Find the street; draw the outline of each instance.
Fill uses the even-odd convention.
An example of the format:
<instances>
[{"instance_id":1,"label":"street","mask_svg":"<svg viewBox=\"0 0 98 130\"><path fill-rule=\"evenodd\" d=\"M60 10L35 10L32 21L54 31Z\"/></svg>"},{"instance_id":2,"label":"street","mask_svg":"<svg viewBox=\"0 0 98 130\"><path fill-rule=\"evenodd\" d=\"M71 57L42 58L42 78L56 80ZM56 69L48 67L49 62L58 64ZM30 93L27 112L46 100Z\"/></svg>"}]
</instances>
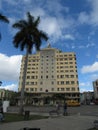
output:
<instances>
[{"instance_id":1,"label":"street","mask_svg":"<svg viewBox=\"0 0 98 130\"><path fill-rule=\"evenodd\" d=\"M71 115L78 115L76 114L91 116L98 116L98 105L82 105L78 107L68 107L68 113ZM30 110L28 111L33 112L38 113L36 112L41 113L49 113L49 111L54 110L57 108L55 107L50 106L40 107L30 106L26 106L25 105L24 110ZM18 112L19 108L20 107L14 106L8 108L8 112ZM60 111L63 112L63 108L61 107Z\"/></svg>"}]
</instances>

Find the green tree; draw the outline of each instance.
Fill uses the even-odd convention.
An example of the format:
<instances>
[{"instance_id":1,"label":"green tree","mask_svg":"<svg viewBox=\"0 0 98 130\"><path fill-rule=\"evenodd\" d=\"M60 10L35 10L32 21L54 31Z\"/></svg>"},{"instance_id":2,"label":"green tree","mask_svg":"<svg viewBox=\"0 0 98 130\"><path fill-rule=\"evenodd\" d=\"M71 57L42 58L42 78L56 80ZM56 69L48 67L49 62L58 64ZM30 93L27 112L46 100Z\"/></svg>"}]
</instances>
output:
<instances>
[{"instance_id":1,"label":"green tree","mask_svg":"<svg viewBox=\"0 0 98 130\"><path fill-rule=\"evenodd\" d=\"M10 23L9 22L8 18L0 13L0 21L2 21L6 23ZM0 35L0 40L1 38L1 33Z\"/></svg>"},{"instance_id":2,"label":"green tree","mask_svg":"<svg viewBox=\"0 0 98 130\"><path fill-rule=\"evenodd\" d=\"M25 85L26 77L27 65L28 59L28 55L32 53L32 49L34 45L36 49L36 50L40 50L40 47L43 40L47 41L48 39L47 34L42 31L38 29L38 26L40 22L40 17L38 17L35 19L28 11L27 16L27 20L21 20L15 23L14 23L12 27L17 29L19 30L15 35L13 41L14 46L17 48L19 47L22 51L25 49L26 49L26 53L24 66L23 79L21 91L21 96L20 107L20 111L19 111L21 115L23 112L23 105L24 93Z\"/></svg>"}]
</instances>

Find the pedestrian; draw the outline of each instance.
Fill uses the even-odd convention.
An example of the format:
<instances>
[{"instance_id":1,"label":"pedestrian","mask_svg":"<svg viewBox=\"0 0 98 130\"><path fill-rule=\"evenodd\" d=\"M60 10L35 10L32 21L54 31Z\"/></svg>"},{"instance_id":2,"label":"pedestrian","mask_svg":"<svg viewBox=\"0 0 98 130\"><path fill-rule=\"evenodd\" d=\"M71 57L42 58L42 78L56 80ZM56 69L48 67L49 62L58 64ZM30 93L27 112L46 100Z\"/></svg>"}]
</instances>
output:
<instances>
[{"instance_id":1,"label":"pedestrian","mask_svg":"<svg viewBox=\"0 0 98 130\"><path fill-rule=\"evenodd\" d=\"M60 104L61 103L57 102L56 110L58 115L59 115L60 109Z\"/></svg>"},{"instance_id":2,"label":"pedestrian","mask_svg":"<svg viewBox=\"0 0 98 130\"><path fill-rule=\"evenodd\" d=\"M3 121L4 119L3 107L0 107L0 121Z\"/></svg>"},{"instance_id":3,"label":"pedestrian","mask_svg":"<svg viewBox=\"0 0 98 130\"><path fill-rule=\"evenodd\" d=\"M68 103L64 102L63 111L64 109L63 115L65 116L66 115L67 117L67 104Z\"/></svg>"}]
</instances>

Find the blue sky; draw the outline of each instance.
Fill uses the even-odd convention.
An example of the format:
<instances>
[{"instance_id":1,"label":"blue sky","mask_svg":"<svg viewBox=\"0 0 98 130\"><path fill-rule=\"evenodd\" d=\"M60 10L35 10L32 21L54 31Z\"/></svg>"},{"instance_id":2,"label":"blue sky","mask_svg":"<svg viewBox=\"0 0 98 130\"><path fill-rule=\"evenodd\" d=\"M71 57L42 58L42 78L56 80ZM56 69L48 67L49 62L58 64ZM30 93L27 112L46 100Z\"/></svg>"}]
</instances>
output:
<instances>
[{"instance_id":1,"label":"blue sky","mask_svg":"<svg viewBox=\"0 0 98 130\"><path fill-rule=\"evenodd\" d=\"M97 44L98 38L98 0L21 0L0 0L0 11L3 15L7 16L11 23L7 24L2 22L0 22L0 31L2 35L2 39L0 42L0 79L3 83L1 87L2 88L13 90L17 91L18 87L18 81L20 68L21 58L25 53L25 51L21 53L20 49L18 49L14 48L13 43L13 36L15 35L16 31L16 30L12 28L12 24L21 19L26 19L26 13L29 11L36 19L37 15L41 17L41 21L39 26L39 30L40 29L44 31L48 34L49 39L47 43L42 43L41 49L42 48L46 47L48 43L50 43L52 47L57 48L65 52L75 52L77 57L78 72L79 78L79 84L80 90L81 92L86 91L92 91L93 89L92 82L97 79L98 79L98 42ZM33 48L32 52L35 52L35 49Z\"/></svg>"}]
</instances>

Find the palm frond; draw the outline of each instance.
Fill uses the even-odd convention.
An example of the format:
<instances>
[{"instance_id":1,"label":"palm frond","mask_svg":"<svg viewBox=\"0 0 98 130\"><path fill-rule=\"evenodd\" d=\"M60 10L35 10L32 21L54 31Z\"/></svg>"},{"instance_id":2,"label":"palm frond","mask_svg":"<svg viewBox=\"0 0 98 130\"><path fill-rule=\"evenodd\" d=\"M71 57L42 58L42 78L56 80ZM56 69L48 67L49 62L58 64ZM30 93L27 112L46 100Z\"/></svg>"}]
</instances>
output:
<instances>
[{"instance_id":1,"label":"palm frond","mask_svg":"<svg viewBox=\"0 0 98 130\"><path fill-rule=\"evenodd\" d=\"M38 27L38 26L40 22L40 17L36 17L38 18L34 21L34 26L37 27Z\"/></svg>"},{"instance_id":2,"label":"palm frond","mask_svg":"<svg viewBox=\"0 0 98 130\"><path fill-rule=\"evenodd\" d=\"M27 14L27 19L28 17L27 22L28 20L28 25L32 25L33 21L34 23L34 18L30 13L29 11Z\"/></svg>"},{"instance_id":3,"label":"palm frond","mask_svg":"<svg viewBox=\"0 0 98 130\"><path fill-rule=\"evenodd\" d=\"M48 39L48 38L47 34L42 31L39 31L39 34L41 38L47 41Z\"/></svg>"},{"instance_id":4,"label":"palm frond","mask_svg":"<svg viewBox=\"0 0 98 130\"><path fill-rule=\"evenodd\" d=\"M38 26L40 22L40 17L37 17L37 19L34 19L34 18L30 13L29 11L27 14L27 20L21 20L15 23L14 23L12 27L17 28L15 29L19 29L19 30L14 37L13 44L14 42L14 46L18 48L19 46L21 50L24 50L24 48L27 48L29 53L31 53L33 45L35 45L36 49L36 50L40 50L40 48L42 40L43 40L47 41L48 39L47 35L42 31L41 32L38 28Z\"/></svg>"},{"instance_id":5,"label":"palm frond","mask_svg":"<svg viewBox=\"0 0 98 130\"><path fill-rule=\"evenodd\" d=\"M0 13L0 20L4 22L9 23L9 21L6 16L5 16Z\"/></svg>"},{"instance_id":6,"label":"palm frond","mask_svg":"<svg viewBox=\"0 0 98 130\"><path fill-rule=\"evenodd\" d=\"M24 20L20 20L20 21L12 25L12 27L19 29L22 29L26 27L27 26L27 22Z\"/></svg>"}]
</instances>

